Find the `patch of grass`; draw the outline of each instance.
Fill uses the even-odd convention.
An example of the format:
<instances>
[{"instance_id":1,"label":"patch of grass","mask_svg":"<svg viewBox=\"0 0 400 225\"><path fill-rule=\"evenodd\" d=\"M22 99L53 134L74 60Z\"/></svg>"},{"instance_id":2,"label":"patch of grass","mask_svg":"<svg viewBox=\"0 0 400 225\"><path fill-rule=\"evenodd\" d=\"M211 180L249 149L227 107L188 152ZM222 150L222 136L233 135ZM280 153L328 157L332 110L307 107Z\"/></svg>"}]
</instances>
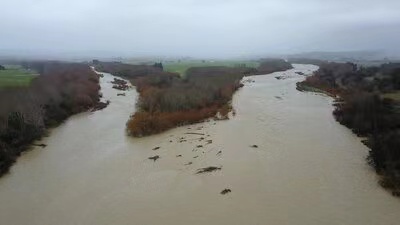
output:
<instances>
[{"instance_id":1,"label":"patch of grass","mask_svg":"<svg viewBox=\"0 0 400 225\"><path fill-rule=\"evenodd\" d=\"M24 87L29 86L33 78L34 78L38 75L33 72L29 70L24 69L19 66L12 65L8 66L4 66L7 68L4 70L0 70L0 88L22 87Z\"/></svg>"},{"instance_id":2,"label":"patch of grass","mask_svg":"<svg viewBox=\"0 0 400 225\"><path fill-rule=\"evenodd\" d=\"M397 92L386 93L382 95L384 98L388 98L398 102L400 102L400 91L395 91Z\"/></svg>"},{"instance_id":3,"label":"patch of grass","mask_svg":"<svg viewBox=\"0 0 400 225\"><path fill-rule=\"evenodd\" d=\"M163 63L164 69L165 71L179 73L182 77L186 77L186 72L189 68L194 67L200 67L217 66L238 67L245 67L256 68L259 66L259 62L255 61L246 61L224 60L220 60L216 61L208 60L186 60L188 61L183 61L169 62Z\"/></svg>"}]
</instances>

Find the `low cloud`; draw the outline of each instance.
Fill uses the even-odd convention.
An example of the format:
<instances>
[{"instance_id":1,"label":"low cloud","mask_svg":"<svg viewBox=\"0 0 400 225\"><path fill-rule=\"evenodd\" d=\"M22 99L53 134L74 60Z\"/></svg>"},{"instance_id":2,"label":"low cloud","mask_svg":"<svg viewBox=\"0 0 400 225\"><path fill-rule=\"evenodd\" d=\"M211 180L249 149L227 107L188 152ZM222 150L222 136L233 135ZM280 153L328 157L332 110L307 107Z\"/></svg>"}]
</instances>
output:
<instances>
[{"instance_id":1,"label":"low cloud","mask_svg":"<svg viewBox=\"0 0 400 225\"><path fill-rule=\"evenodd\" d=\"M65 52L90 55L102 54L107 55L140 56L144 55L222 57L245 56L313 51L340 51L377 49L399 54L400 48L397 43L400 38L400 1L396 0L373 1L369 0L339 0L333 1L311 0L300 1L294 0L274 0L270 1L256 0L172 0L168 1L156 0L40 0L4 0L2 4L2 11L0 15L0 49L6 50L38 52Z\"/></svg>"}]
</instances>

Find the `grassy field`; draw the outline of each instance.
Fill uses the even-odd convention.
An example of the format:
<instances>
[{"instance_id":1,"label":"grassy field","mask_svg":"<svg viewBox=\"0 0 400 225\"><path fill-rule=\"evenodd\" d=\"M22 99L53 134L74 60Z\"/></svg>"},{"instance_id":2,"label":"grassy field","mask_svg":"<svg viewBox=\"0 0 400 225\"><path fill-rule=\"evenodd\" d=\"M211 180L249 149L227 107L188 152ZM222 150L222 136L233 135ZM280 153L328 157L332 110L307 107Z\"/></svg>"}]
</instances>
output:
<instances>
[{"instance_id":1,"label":"grassy field","mask_svg":"<svg viewBox=\"0 0 400 225\"><path fill-rule=\"evenodd\" d=\"M184 60L186 61L167 62L163 63L164 69L165 71L178 73L182 76L185 76L185 74L188 68L193 67L214 66L219 66L236 67L240 66L253 67L255 68L259 66L259 63L255 61L217 61L203 60L205 61L199 60Z\"/></svg>"},{"instance_id":2,"label":"grassy field","mask_svg":"<svg viewBox=\"0 0 400 225\"><path fill-rule=\"evenodd\" d=\"M33 78L38 75L31 71L24 69L19 66L11 65L5 65L6 69L4 70L0 70L0 88L21 87L28 86Z\"/></svg>"}]
</instances>

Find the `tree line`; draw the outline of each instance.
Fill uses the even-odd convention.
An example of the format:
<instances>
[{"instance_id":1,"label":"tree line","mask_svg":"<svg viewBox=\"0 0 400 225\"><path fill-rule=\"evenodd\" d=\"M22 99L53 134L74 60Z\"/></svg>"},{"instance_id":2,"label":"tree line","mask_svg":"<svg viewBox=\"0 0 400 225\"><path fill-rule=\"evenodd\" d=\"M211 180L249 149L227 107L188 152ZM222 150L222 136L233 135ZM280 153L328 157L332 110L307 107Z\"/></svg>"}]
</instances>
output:
<instances>
[{"instance_id":1,"label":"tree line","mask_svg":"<svg viewBox=\"0 0 400 225\"><path fill-rule=\"evenodd\" d=\"M367 138L365 143L370 149L368 161L376 170L381 176L380 184L384 187L390 189L394 195L400 196L400 102L395 99L386 98L386 93L400 93L400 63L392 63L384 64L378 67L361 67L351 63L323 63L315 74L304 81L298 84L298 86L312 86L323 90L337 97L333 114L337 121L353 130L354 133Z\"/></svg>"},{"instance_id":2,"label":"tree line","mask_svg":"<svg viewBox=\"0 0 400 225\"><path fill-rule=\"evenodd\" d=\"M87 64L41 61L33 62L22 62L21 65L27 68L37 71L40 75L35 78L29 87L23 88L15 88L0 90L0 175L6 173L19 155L24 151L28 149L31 144L45 135L47 129L60 124L71 115L88 110L94 107L99 103L100 95L99 91L100 89L98 76Z\"/></svg>"}]
</instances>

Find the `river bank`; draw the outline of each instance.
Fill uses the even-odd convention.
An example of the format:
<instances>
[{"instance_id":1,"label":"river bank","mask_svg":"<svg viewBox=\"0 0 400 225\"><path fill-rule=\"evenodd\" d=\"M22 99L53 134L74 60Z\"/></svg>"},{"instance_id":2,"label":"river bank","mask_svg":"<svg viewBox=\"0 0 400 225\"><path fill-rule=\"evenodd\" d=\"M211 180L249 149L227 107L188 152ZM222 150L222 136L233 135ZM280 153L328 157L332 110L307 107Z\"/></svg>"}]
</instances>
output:
<instances>
[{"instance_id":1,"label":"river bank","mask_svg":"<svg viewBox=\"0 0 400 225\"><path fill-rule=\"evenodd\" d=\"M305 80L297 83L297 89L307 91L317 91L326 93L336 98L335 101L333 115L338 122L352 130L356 135L364 137L363 141L370 149L367 161L376 171L380 176L379 184L384 188L391 192L393 196L400 197L400 157L398 153L400 144L400 112L398 109L400 102L393 98L400 89L400 64L392 63L384 64L377 67L373 67L363 68L351 63L326 63L321 65L319 70Z\"/></svg>"},{"instance_id":2,"label":"river bank","mask_svg":"<svg viewBox=\"0 0 400 225\"><path fill-rule=\"evenodd\" d=\"M117 96L120 91L112 89L113 76L105 74L101 81L104 100L110 100L110 105L101 111L73 116L58 128L52 130L51 136L43 140L48 147L26 153L12 169L11 173L0 179L0 201L8 204L0 204L0 217L7 225L36 224L97 224L174 224L302 224L307 225L332 224L396 224L400 219L400 202L376 184L377 177L365 161L368 150L351 131L337 123L332 116L332 99L323 95L295 91L296 83L305 78L294 72L312 73L318 67L296 64L294 69L265 76L248 77L255 82L246 82L244 87L235 94L232 103L237 113L230 120L198 124L180 127L150 137L132 138L125 135L125 120L135 109L136 90L125 91L126 96ZM210 166L222 167L212 173L196 174L198 169ZM157 156L161 157L155 161L147 158ZM224 189L231 189L229 193L222 195ZM286 79L277 80L274 76L281 76Z\"/></svg>"}]
</instances>

